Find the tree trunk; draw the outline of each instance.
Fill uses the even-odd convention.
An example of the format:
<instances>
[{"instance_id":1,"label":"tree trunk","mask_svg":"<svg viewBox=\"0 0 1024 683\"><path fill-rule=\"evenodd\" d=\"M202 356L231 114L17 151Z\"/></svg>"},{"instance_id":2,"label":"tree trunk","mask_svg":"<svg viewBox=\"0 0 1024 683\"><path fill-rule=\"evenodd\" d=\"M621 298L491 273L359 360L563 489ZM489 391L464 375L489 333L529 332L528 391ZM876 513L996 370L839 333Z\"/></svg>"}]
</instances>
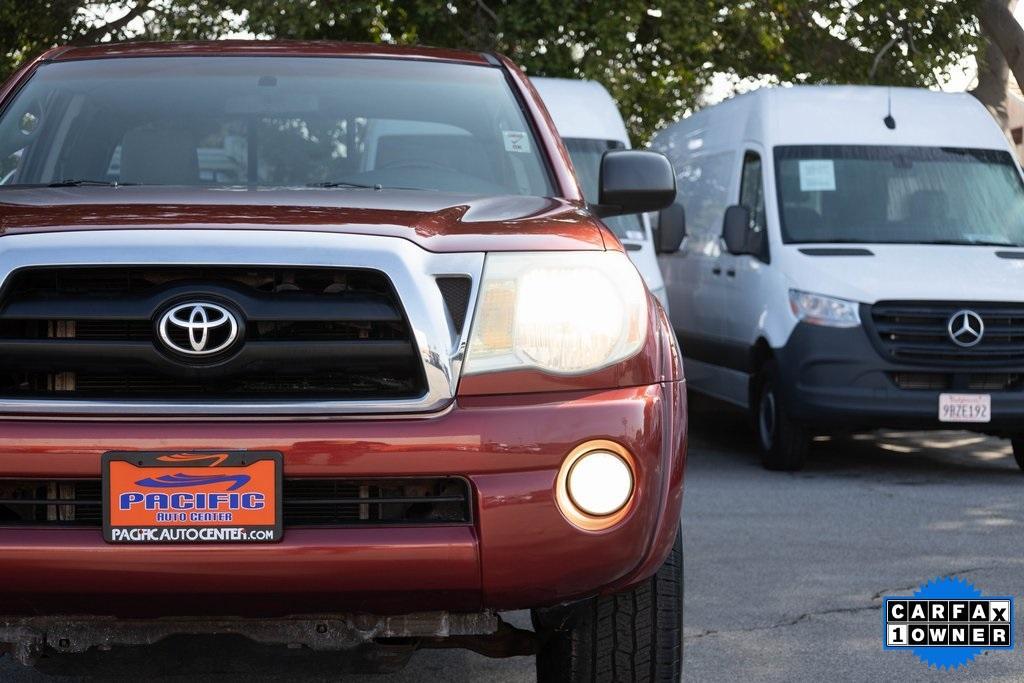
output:
<instances>
[{"instance_id":1,"label":"tree trunk","mask_svg":"<svg viewBox=\"0 0 1024 683\"><path fill-rule=\"evenodd\" d=\"M982 30L993 44L999 49L1010 71L1019 85L1024 91L1024 29L1012 14L1018 0L982 0L978 10L978 15Z\"/></svg>"},{"instance_id":2,"label":"tree trunk","mask_svg":"<svg viewBox=\"0 0 1024 683\"><path fill-rule=\"evenodd\" d=\"M976 57L978 71L977 78L977 84L971 92L989 111L1003 129L1007 129L1009 116L1008 107L1008 86L1009 68L1001 50L990 40L986 40L984 46L978 53Z\"/></svg>"}]
</instances>

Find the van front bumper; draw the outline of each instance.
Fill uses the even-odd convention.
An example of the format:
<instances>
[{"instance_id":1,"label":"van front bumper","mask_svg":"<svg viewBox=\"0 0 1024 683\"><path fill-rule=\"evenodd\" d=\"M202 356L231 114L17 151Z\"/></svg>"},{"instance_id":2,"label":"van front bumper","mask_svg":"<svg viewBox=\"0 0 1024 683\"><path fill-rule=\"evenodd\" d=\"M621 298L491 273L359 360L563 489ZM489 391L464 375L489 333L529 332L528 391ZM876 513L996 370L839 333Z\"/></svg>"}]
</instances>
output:
<instances>
[{"instance_id":1,"label":"van front bumper","mask_svg":"<svg viewBox=\"0 0 1024 683\"><path fill-rule=\"evenodd\" d=\"M0 527L0 616L69 614L129 617L223 615L259 617L337 613L405 614L433 610L472 612L550 605L625 588L653 574L671 548L679 522L686 440L685 391L681 381L612 390L462 398L447 414L426 418L296 421L0 421L0 478L99 478L101 455L107 451L229 448L282 452L285 478L340 478L456 475L470 481L474 506L472 523L462 525L287 528L281 543L256 545L107 545L99 528ZM555 503L554 488L559 467L575 446L595 438L616 441L634 456L636 471L635 501L625 519L603 532L584 531L567 521Z\"/></svg>"},{"instance_id":2,"label":"van front bumper","mask_svg":"<svg viewBox=\"0 0 1024 683\"><path fill-rule=\"evenodd\" d=\"M790 416L808 426L812 431L865 430L880 428L916 429L965 429L1000 435L1024 433L1024 390L990 390L972 387L972 378L1001 375L1024 375L1024 367L977 367L895 364L887 361L875 348L863 327L839 329L799 323L784 346L774 350L781 377L779 390ZM990 394L992 398L992 420L988 423L949 423L938 420L940 393L969 393ZM941 390L900 388L895 378L899 374L919 376L927 375L942 376L949 386Z\"/></svg>"}]
</instances>

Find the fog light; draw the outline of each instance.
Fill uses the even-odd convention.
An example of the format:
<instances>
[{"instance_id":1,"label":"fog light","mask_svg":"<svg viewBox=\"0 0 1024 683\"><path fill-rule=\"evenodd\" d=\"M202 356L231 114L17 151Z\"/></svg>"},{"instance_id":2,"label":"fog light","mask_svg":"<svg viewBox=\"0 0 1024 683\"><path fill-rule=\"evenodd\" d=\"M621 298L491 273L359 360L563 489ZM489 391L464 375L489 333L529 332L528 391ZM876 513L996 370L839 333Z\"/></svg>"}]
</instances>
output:
<instances>
[{"instance_id":1,"label":"fog light","mask_svg":"<svg viewBox=\"0 0 1024 683\"><path fill-rule=\"evenodd\" d=\"M591 441L578 447L565 459L558 477L556 499L564 515L575 525L588 530L601 530L618 523L628 512L635 488L633 460L629 453L616 443L607 441Z\"/></svg>"},{"instance_id":2,"label":"fog light","mask_svg":"<svg viewBox=\"0 0 1024 683\"><path fill-rule=\"evenodd\" d=\"M609 451L597 450L585 454L575 462L569 472L567 479L568 492L574 504L584 512L594 516L606 516L618 511L625 505L631 495L633 484L631 471L621 457Z\"/></svg>"}]
</instances>

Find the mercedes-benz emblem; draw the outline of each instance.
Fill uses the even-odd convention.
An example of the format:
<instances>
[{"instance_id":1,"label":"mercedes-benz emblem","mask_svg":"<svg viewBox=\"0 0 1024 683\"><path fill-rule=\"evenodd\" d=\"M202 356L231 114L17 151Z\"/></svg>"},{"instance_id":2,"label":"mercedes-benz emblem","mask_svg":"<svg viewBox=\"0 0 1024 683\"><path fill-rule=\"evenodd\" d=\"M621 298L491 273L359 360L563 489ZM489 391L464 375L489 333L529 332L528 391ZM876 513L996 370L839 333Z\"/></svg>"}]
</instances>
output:
<instances>
[{"instance_id":1,"label":"mercedes-benz emblem","mask_svg":"<svg viewBox=\"0 0 1024 683\"><path fill-rule=\"evenodd\" d=\"M161 316L157 327L160 339L169 349L177 353L193 356L206 356L215 354L228 348L238 339L239 323L234 314L223 306L208 302L188 302L171 307Z\"/></svg>"},{"instance_id":2,"label":"mercedes-benz emblem","mask_svg":"<svg viewBox=\"0 0 1024 683\"><path fill-rule=\"evenodd\" d=\"M950 317L947 327L948 333L952 341L957 345L964 348L973 347L981 341L984 335L984 322L980 315L974 311L965 309L955 313Z\"/></svg>"}]
</instances>

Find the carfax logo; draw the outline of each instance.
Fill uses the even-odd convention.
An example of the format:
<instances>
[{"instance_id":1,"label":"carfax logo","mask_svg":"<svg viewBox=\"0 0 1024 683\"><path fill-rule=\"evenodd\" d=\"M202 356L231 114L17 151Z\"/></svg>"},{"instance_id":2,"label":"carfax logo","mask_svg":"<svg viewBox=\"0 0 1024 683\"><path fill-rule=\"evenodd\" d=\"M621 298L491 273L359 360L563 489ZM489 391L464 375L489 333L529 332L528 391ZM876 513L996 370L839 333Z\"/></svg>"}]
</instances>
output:
<instances>
[{"instance_id":1,"label":"carfax logo","mask_svg":"<svg viewBox=\"0 0 1024 683\"><path fill-rule=\"evenodd\" d=\"M936 578L923 586L911 596L886 596L882 603L883 643L885 649L909 649L926 665L952 669L966 665L985 649L1010 650L1014 645L1014 606L1012 597L983 596L982 592L964 579Z\"/></svg>"}]
</instances>

